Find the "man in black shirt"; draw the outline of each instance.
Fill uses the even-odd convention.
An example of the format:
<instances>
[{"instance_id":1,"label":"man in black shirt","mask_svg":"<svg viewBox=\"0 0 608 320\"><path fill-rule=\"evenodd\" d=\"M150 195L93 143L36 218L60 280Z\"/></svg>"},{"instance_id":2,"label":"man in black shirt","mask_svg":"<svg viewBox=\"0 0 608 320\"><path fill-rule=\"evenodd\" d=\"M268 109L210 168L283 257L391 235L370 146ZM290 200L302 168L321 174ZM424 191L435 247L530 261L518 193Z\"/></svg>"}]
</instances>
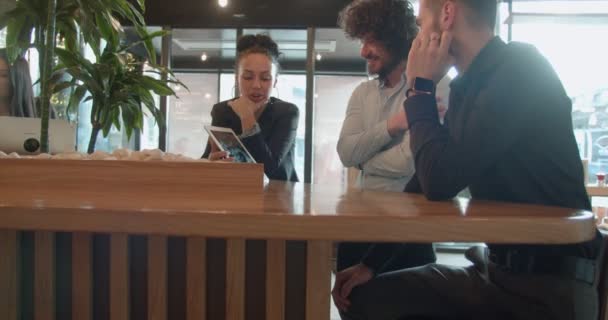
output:
<instances>
[{"instance_id":1,"label":"man in black shirt","mask_svg":"<svg viewBox=\"0 0 608 320\"><path fill-rule=\"evenodd\" d=\"M591 208L584 186L583 171L573 133L570 101L558 77L548 62L532 46L518 43L506 44L493 34L496 17L496 2L492 0L421 0L418 21L421 31L410 51L406 73L408 81L408 98L404 105L411 135L410 146L415 158L416 175L407 185L406 192L422 192L431 200L449 199L468 186L473 199L527 203L585 209ZM359 286L344 291L340 303L343 319L407 319L411 317L462 319L597 319L598 305L595 268L601 240L599 236L590 242L568 245L492 245L471 248L465 255L474 265L464 268L434 265L379 276L371 280L365 263L359 265ZM451 85L450 104L444 125L438 121L434 87L451 66L455 66L461 75Z\"/></svg>"}]
</instances>

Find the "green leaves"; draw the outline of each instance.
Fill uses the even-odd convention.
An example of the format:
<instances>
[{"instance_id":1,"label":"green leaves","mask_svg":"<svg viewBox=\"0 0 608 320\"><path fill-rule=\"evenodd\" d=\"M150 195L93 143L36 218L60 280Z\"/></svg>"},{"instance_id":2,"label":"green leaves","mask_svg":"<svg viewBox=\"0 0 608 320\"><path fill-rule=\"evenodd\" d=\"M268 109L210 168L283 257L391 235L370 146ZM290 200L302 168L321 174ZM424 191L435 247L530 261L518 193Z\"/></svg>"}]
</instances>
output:
<instances>
[{"instance_id":1,"label":"green leaves","mask_svg":"<svg viewBox=\"0 0 608 320\"><path fill-rule=\"evenodd\" d=\"M49 0L17 0L15 8L0 17L0 28L7 26L7 52L12 62L32 46L41 51L47 47L45 38L47 22L55 22L49 24L61 40L64 47L52 45L59 64L39 82L50 89L46 93L55 93L71 89L68 111L85 102L91 102L91 123L93 127L92 138L89 145L89 152L93 149L98 130L107 136L113 127L124 130L130 138L133 130L143 130L145 111L153 116L160 127L164 125L163 115L156 106L154 94L164 96L175 95L172 85L184 85L175 79L171 72L157 65L156 52L152 42L155 38L167 35L167 31L148 32L144 20L145 0L132 1L128 0L56 0L55 13L47 18ZM126 35L120 21L126 21L133 26L140 40L132 44L120 44ZM127 52L137 45L143 45L147 53L147 61L138 60ZM89 45L95 57L94 62L85 58L81 48L83 43ZM52 63L53 55L44 57L40 51L42 61ZM148 68L144 74L144 65Z\"/></svg>"}]
</instances>

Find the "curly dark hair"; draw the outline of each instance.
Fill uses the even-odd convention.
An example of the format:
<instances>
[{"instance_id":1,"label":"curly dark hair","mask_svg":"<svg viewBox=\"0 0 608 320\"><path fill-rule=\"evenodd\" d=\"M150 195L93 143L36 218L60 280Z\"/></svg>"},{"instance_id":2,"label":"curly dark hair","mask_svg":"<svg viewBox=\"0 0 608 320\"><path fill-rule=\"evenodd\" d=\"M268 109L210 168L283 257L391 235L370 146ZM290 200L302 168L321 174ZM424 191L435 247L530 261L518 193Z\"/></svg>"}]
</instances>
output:
<instances>
[{"instance_id":1,"label":"curly dark hair","mask_svg":"<svg viewBox=\"0 0 608 320\"><path fill-rule=\"evenodd\" d=\"M418 28L413 8L410 2L406 0L355 0L341 11L338 18L338 24L344 31L347 36L352 39L363 39L370 36L375 40L381 42L392 55L400 60L405 59L408 55L412 43L418 32Z\"/></svg>"},{"instance_id":2,"label":"curly dark hair","mask_svg":"<svg viewBox=\"0 0 608 320\"><path fill-rule=\"evenodd\" d=\"M279 51L277 43L269 36L265 34L256 34L254 35L244 35L239 38L237 44L237 65L242 57L249 54L254 53L260 53L265 55L269 57L274 64L279 65L278 60L281 54Z\"/></svg>"}]
</instances>

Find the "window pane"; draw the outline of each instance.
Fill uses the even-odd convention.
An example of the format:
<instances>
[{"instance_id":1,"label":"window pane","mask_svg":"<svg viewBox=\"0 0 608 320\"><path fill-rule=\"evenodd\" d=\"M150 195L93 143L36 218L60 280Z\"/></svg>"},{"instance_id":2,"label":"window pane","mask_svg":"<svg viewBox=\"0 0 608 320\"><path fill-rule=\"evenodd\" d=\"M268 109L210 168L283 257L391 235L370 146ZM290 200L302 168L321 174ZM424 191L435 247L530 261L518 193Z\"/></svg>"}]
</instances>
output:
<instances>
[{"instance_id":1,"label":"window pane","mask_svg":"<svg viewBox=\"0 0 608 320\"><path fill-rule=\"evenodd\" d=\"M315 99L314 140L314 171L313 182L316 184L346 184L346 171L339 158L336 149L341 127L345 117L347 105L351 94L358 84L368 79L364 76L315 76L315 82L316 90Z\"/></svg>"},{"instance_id":2,"label":"window pane","mask_svg":"<svg viewBox=\"0 0 608 320\"><path fill-rule=\"evenodd\" d=\"M0 30L0 48L5 48L6 46L6 28L4 28Z\"/></svg>"},{"instance_id":3,"label":"window pane","mask_svg":"<svg viewBox=\"0 0 608 320\"><path fill-rule=\"evenodd\" d=\"M182 89L177 92L179 99L171 98L169 102L168 119L168 141L167 150L172 153L182 154L194 158L201 158L207 143L208 135L203 126L206 124L211 124L211 110L213 105L218 102L218 75L214 73L175 73L176 77L187 86L189 90Z\"/></svg>"},{"instance_id":4,"label":"window pane","mask_svg":"<svg viewBox=\"0 0 608 320\"><path fill-rule=\"evenodd\" d=\"M600 13L608 13L608 1L591 1L587 0L571 1L564 0L558 1L552 0L554 1L513 1L513 12L520 13L538 13L561 14L577 14Z\"/></svg>"},{"instance_id":5,"label":"window pane","mask_svg":"<svg viewBox=\"0 0 608 320\"><path fill-rule=\"evenodd\" d=\"M608 20L599 24L597 19L578 18L574 20L563 13L608 13L608 1L578 1L574 3L562 1L540 1L532 3L517 3L513 10L517 12L532 12L542 14L562 14L551 20L547 19L536 21L515 19L513 27L513 40L534 44L553 66L560 77L568 94L573 99L573 124L581 158L589 158L589 177L591 182L595 182L595 174L600 171L608 171L608 117L605 112L608 107L608 81L605 76L608 72L608 65L605 61L606 43L599 39L608 39Z\"/></svg>"},{"instance_id":6,"label":"window pane","mask_svg":"<svg viewBox=\"0 0 608 320\"><path fill-rule=\"evenodd\" d=\"M304 181L305 126L306 112L306 75L297 75L284 74L279 75L276 87L273 89L272 96L294 104L299 108L299 121L296 139L294 159L296 171L300 181Z\"/></svg>"},{"instance_id":7,"label":"window pane","mask_svg":"<svg viewBox=\"0 0 608 320\"><path fill-rule=\"evenodd\" d=\"M233 73L222 73L220 76L220 99L218 100L223 101L228 100L233 98L236 96L235 91L235 74Z\"/></svg>"},{"instance_id":8,"label":"window pane","mask_svg":"<svg viewBox=\"0 0 608 320\"><path fill-rule=\"evenodd\" d=\"M207 144L208 135L203 126L211 123L211 112L213 105L219 101L219 88L220 70L231 70L234 64L236 42L236 29L185 29L177 28L172 30L172 50L171 64L177 78L187 86L189 90L181 89L177 92L178 99L170 98L168 106L168 125L167 150L195 158L201 157Z\"/></svg>"}]
</instances>

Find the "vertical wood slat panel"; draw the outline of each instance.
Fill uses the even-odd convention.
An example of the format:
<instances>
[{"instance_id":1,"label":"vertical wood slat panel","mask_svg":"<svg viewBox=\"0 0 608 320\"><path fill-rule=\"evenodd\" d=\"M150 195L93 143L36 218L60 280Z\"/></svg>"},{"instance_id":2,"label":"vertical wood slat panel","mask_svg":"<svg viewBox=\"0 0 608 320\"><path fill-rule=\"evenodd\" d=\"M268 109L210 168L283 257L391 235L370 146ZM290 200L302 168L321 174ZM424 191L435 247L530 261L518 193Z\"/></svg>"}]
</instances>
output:
<instances>
[{"instance_id":1,"label":"vertical wood slat panel","mask_svg":"<svg viewBox=\"0 0 608 320\"><path fill-rule=\"evenodd\" d=\"M206 242L205 238L195 237L191 237L187 239L186 274L186 285L187 289L186 298L187 296L186 312L187 320L206 320Z\"/></svg>"},{"instance_id":2,"label":"vertical wood slat panel","mask_svg":"<svg viewBox=\"0 0 608 320\"><path fill-rule=\"evenodd\" d=\"M286 242L282 240L267 240L266 287L266 316L268 320L283 320L285 316L285 288L286 246Z\"/></svg>"},{"instance_id":3,"label":"vertical wood slat panel","mask_svg":"<svg viewBox=\"0 0 608 320\"><path fill-rule=\"evenodd\" d=\"M148 320L166 320L167 316L167 237L163 236L149 236L148 239L148 309Z\"/></svg>"},{"instance_id":4,"label":"vertical wood slat panel","mask_svg":"<svg viewBox=\"0 0 608 320\"><path fill-rule=\"evenodd\" d=\"M17 231L9 230L0 230L0 315L0 319L17 320L19 315L18 310L19 285L18 260L19 244Z\"/></svg>"},{"instance_id":5,"label":"vertical wood slat panel","mask_svg":"<svg viewBox=\"0 0 608 320\"><path fill-rule=\"evenodd\" d=\"M112 234L110 237L110 298L110 320L129 320L129 276L128 253L128 236L125 234Z\"/></svg>"},{"instance_id":6,"label":"vertical wood slat panel","mask_svg":"<svg viewBox=\"0 0 608 320\"><path fill-rule=\"evenodd\" d=\"M244 239L228 239L227 242L226 285L226 320L244 320L245 316L245 263L246 243Z\"/></svg>"},{"instance_id":7,"label":"vertical wood slat panel","mask_svg":"<svg viewBox=\"0 0 608 320\"><path fill-rule=\"evenodd\" d=\"M306 293L306 320L329 320L330 316L331 266L331 254L332 246L330 241L308 241L307 250Z\"/></svg>"},{"instance_id":8,"label":"vertical wood slat panel","mask_svg":"<svg viewBox=\"0 0 608 320\"><path fill-rule=\"evenodd\" d=\"M72 319L87 320L92 320L92 283L93 279L92 250L92 235L89 233L74 233L72 239Z\"/></svg>"},{"instance_id":9,"label":"vertical wood slat panel","mask_svg":"<svg viewBox=\"0 0 608 320\"><path fill-rule=\"evenodd\" d=\"M54 280L55 276L54 259L54 242L55 236L53 232L43 231L37 231L34 236L35 240L34 245L34 320L51 320L55 318L55 295Z\"/></svg>"}]
</instances>

